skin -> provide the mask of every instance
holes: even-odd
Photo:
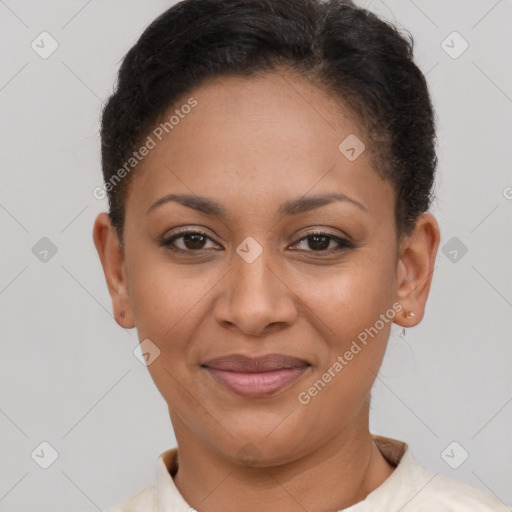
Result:
[[[186,501],[198,511],[219,512],[228,510],[260,511],[263,502],[267,511],[335,511],[355,504],[384,482],[395,469],[381,455],[369,432],[370,393],[385,352],[391,321],[306,405],[299,403],[297,394],[308,390],[366,328],[373,325],[396,301],[416,316],[395,315],[393,322],[408,328],[422,321],[440,237],[438,223],[429,212],[419,217],[413,233],[398,245],[394,216],[395,189],[371,168],[368,150],[351,163],[337,148],[350,133],[365,138],[338,100],[316,86],[290,74],[280,73],[248,78],[224,77],[211,80],[190,93],[199,103],[137,167],[127,195],[123,250],[106,213],[98,214],[92,235],[104,270],[116,320],[123,328],[137,328],[140,341],[149,338],[162,352],[147,368],[167,404],[179,448],[179,469],[173,480]],[[201,366],[207,359],[235,353],[256,356],[275,352],[306,359],[311,367],[296,383],[268,397],[244,398],[217,384]],[[284,201],[336,191],[362,204],[364,209],[348,201],[335,201],[306,212],[286,216],[277,212]],[[170,201],[146,213],[157,200],[171,192],[210,197],[226,209],[225,219]],[[210,238],[195,240],[180,238],[173,243],[188,253],[176,253],[158,242],[176,232],[177,227],[202,230]],[[258,258],[249,264],[235,250],[250,235],[264,250]],[[327,239],[321,249],[307,235],[316,230],[351,240],[355,247],[338,250],[334,239]],[[255,461],[245,461],[237,454],[249,445],[256,449]]]

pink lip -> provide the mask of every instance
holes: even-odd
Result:
[[[217,382],[239,395],[247,397],[258,397],[272,394],[294,383],[307,371],[310,366],[306,361],[296,358],[279,354],[269,354],[262,357],[254,358],[236,354],[211,360],[202,365]]]

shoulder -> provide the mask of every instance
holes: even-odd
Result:
[[[375,442],[386,459],[395,466],[395,470],[382,485],[368,495],[364,502],[348,509],[351,512],[397,511],[404,512],[512,512],[496,497],[468,484],[432,471],[423,466],[414,458],[408,445],[401,441],[374,435]]]
[[[173,482],[171,475],[175,473],[177,469],[177,448],[171,448],[160,454],[157,464],[157,477],[154,483],[143,488],[117,504],[105,510],[105,512],[157,512],[168,504],[166,510],[170,509],[174,510],[174,505],[180,502],[181,497]],[[161,500],[165,500],[165,504],[162,502],[163,507],[159,506]]]
[[[469,484],[447,477],[429,470],[422,466],[409,456],[406,465],[410,479],[406,477],[410,493],[409,498],[402,512],[511,512],[499,499]]]
[[[152,485],[146,487],[125,499],[121,502],[105,510],[105,512],[158,512],[158,497],[156,487]]]
[[[511,512],[501,501],[473,486],[439,474],[432,473],[432,478],[429,483],[416,499],[419,506],[416,510],[419,512],[436,510],[442,512]]]

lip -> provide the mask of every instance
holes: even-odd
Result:
[[[310,364],[304,360],[281,354],[269,354],[254,358],[238,354],[234,354],[213,359],[208,361],[202,365],[215,381],[239,395],[246,397],[258,397],[271,395],[291,385],[301,378],[304,373],[310,368]]]

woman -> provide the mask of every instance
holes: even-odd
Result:
[[[178,445],[159,456],[157,482],[124,500],[110,511],[331,511],[479,511],[506,510],[497,500],[470,486],[434,474],[418,465],[404,442],[369,433],[370,392],[382,362],[392,323],[407,328],[418,324],[423,318],[440,237],[438,224],[429,211],[436,164],[434,112],[424,77],[413,61],[411,43],[392,26],[345,0],[185,0],[163,13],[145,31],[123,60],[116,89],[104,108],[102,123],[102,164],[110,211],[97,216],[93,234],[112,299],[116,321],[125,328],[138,328],[141,355],[167,404]]]

